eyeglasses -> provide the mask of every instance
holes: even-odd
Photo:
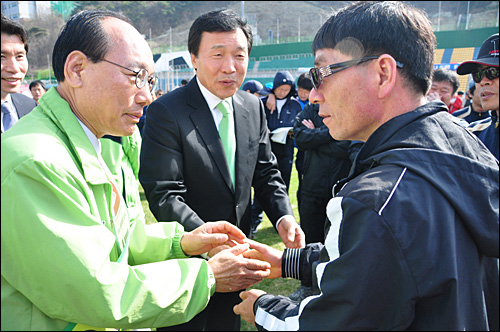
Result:
[[[492,80],[493,80],[499,77],[499,68],[495,67],[487,67],[481,70],[473,71],[471,74],[473,79],[475,83],[480,83],[485,76],[486,76],[487,79]]]
[[[313,84],[313,87],[317,90],[323,82],[323,78],[327,77],[350,67],[357,65],[361,63],[379,58],[379,56],[369,56],[358,59],[351,60],[318,68],[310,68],[309,75]],[[404,64],[396,60],[397,67],[402,68]]]
[[[138,71],[135,71],[131,69],[105,59],[100,59],[102,60],[120,67],[130,71],[136,74],[135,83],[136,87],[140,89],[141,89],[148,83],[149,87],[149,91],[152,92],[156,86],[158,81],[158,77],[154,75],[149,75],[148,71],[147,70],[143,68]]]

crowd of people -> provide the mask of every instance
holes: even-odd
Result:
[[[316,60],[309,72],[294,78],[289,71],[278,71],[271,85],[245,80],[253,39],[250,26],[230,9],[201,14],[189,28],[188,48],[196,75],[171,92],[158,91],[151,48],[125,15],[105,10],[86,10],[72,16],[60,31],[51,59],[58,85],[47,90],[41,81],[30,84],[33,100],[18,92],[27,69],[28,35],[23,26],[2,14],[1,47],[2,58],[1,183],[2,330],[76,330],[129,329],[239,331],[242,318],[262,330],[499,330],[499,165],[498,160],[499,74],[498,33],[484,41],[476,59],[462,63],[455,72],[433,68],[436,41],[428,18],[420,11],[402,2],[369,1],[350,4],[332,14],[319,30],[311,46]],[[302,285],[288,297],[248,288],[265,279],[296,278]],[[252,240],[264,211],[287,249],[282,251]],[[465,92],[469,100],[462,109],[457,75],[470,75],[474,84]],[[157,223],[146,223],[139,190],[141,185]],[[299,180],[299,192],[288,192],[295,154]],[[289,196],[296,193],[300,215],[294,216]]]

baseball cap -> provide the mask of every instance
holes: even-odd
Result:
[[[483,42],[476,60],[468,61],[461,63],[458,67],[456,72],[460,75],[464,75],[469,74],[475,70],[480,65],[499,67],[499,33],[491,35],[487,40]]]
[[[246,82],[245,82],[242,87],[242,90],[246,91],[248,90],[252,93],[258,93],[261,95],[267,95],[270,93],[269,92],[265,90],[263,86],[259,81],[254,80],[250,80]]]

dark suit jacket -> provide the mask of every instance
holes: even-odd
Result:
[[[34,108],[38,105],[37,104],[35,100],[24,95],[20,93],[14,93],[12,94],[11,95],[12,101],[17,111],[17,112],[19,119],[29,113]]]
[[[230,176],[221,141],[210,110],[200,90],[196,79],[192,79],[186,86],[167,93],[149,106],[147,119],[143,132],[139,178],[149,202],[150,209],[159,221],[179,221],[188,232],[208,221],[226,220],[238,226],[244,233],[249,234],[251,218],[251,185],[273,225],[282,216],[288,214],[293,215],[286,188],[277,167],[277,161],[271,150],[263,104],[260,99],[246,92],[238,91],[233,97],[233,103],[237,146],[236,153],[236,169],[235,190],[233,191]]]
[[[12,95],[11,93],[12,103],[16,109],[19,120],[20,118],[28,114],[33,108],[37,106],[37,105],[36,101],[20,93],[13,93]]]

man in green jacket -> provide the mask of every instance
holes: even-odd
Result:
[[[122,197],[108,168],[101,157],[99,139],[105,135],[128,136],[134,133],[144,106],[151,102],[151,91],[155,82],[152,53],[145,40],[126,18],[119,14],[106,11],[84,11],[72,17],[61,31],[53,52],[54,72],[59,84],[48,91],[37,108],[20,120],[14,128],[1,135],[1,330],[67,330],[117,328],[123,329],[166,326],[187,322],[205,307],[214,292],[229,292],[248,287],[269,275],[268,263],[243,258],[241,254],[248,248],[243,232],[226,222],[208,223],[191,232],[184,232],[182,226],[176,223],[160,223],[149,225],[129,216]],[[233,244],[232,248],[220,252],[208,260],[187,257],[201,254],[221,244]]]

